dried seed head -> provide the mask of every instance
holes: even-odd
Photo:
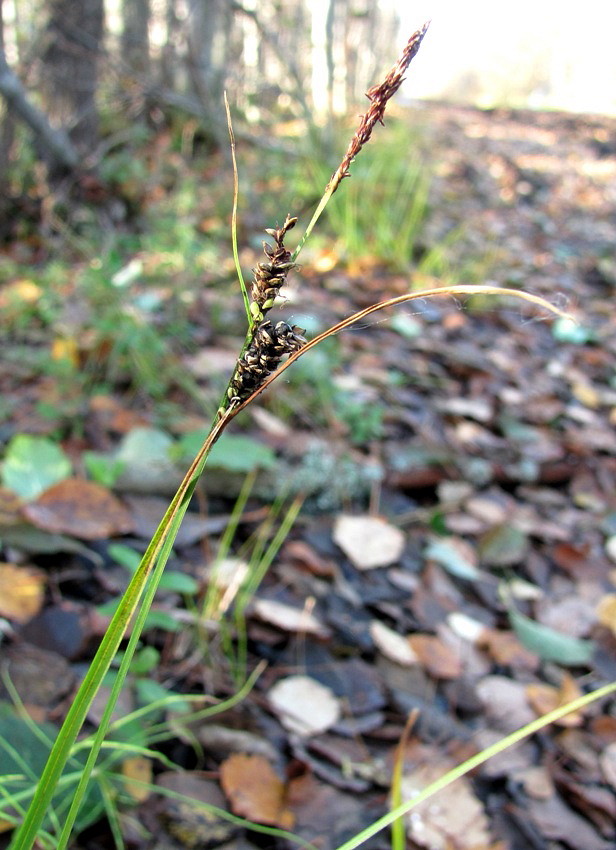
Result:
[[[398,61],[380,84],[372,87],[366,94],[371,103],[367,113],[362,118],[359,126],[337,170],[332,176],[327,188],[333,194],[345,177],[349,176],[351,162],[369,140],[376,122],[383,123],[383,118],[388,100],[396,93],[404,79],[404,75],[410,63],[416,54],[427,31],[429,23],[425,23],[423,27],[411,36]]]
[[[285,282],[288,272],[296,266],[291,260],[291,253],[284,247],[284,239],[287,232],[295,226],[298,217],[287,216],[282,227],[273,229],[266,229],[266,233],[276,241],[274,245],[264,242],[263,249],[268,261],[259,263],[253,271],[253,281],[251,293],[252,301],[256,306],[255,310],[251,307],[252,315],[262,317],[265,312],[270,309],[279,293],[280,289]]]

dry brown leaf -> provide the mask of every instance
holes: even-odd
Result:
[[[597,617],[599,622],[611,631],[616,637],[616,593],[612,593],[610,594],[606,594],[600,601],[597,607]]]
[[[538,667],[539,661],[538,656],[527,649],[521,644],[514,632],[485,628],[477,643],[480,647],[484,648],[496,663],[517,668],[534,670]]]
[[[430,675],[439,679],[453,679],[459,677],[462,671],[461,659],[452,647],[444,643],[440,638],[429,635],[413,635],[408,638],[411,648],[418,658],[419,662]]]
[[[285,784],[277,775],[269,761],[261,755],[250,755],[235,753],[221,763],[220,770],[220,779],[223,790],[231,805],[231,809],[235,814],[255,822],[291,830],[294,824],[294,815],[285,807]]]
[[[45,572],[34,568],[7,563],[0,563],[0,615],[19,623],[26,623],[40,611],[44,600],[45,586]]]
[[[514,731],[535,719],[535,714],[529,707],[524,684],[510,679],[504,676],[493,675],[485,677],[476,685],[476,692],[483,705],[488,719],[494,728],[506,733]]]
[[[46,490],[37,500],[24,506],[23,513],[27,520],[37,527],[50,532],[68,534],[75,537],[88,540],[98,540],[130,532],[133,527],[131,516],[122,503],[108,490],[101,485],[84,479],[70,478],[62,481]]]
[[[580,697],[581,692],[577,684],[570,674],[564,672],[560,688],[556,688],[546,684],[535,683],[527,685],[526,690],[528,701],[539,717],[555,709]],[[569,728],[581,725],[583,718],[581,712],[573,712],[556,721],[558,725]]]
[[[136,756],[123,760],[121,767],[121,772],[125,779],[124,786],[124,790],[137,802],[142,802],[149,798],[151,792],[150,788],[146,788],[137,783],[152,783],[153,767],[151,759],[146,758],[142,756]]]
[[[399,559],[405,546],[405,535],[396,527],[391,525],[381,518],[369,516],[354,516],[342,515],[337,518],[333,534],[333,539],[353,564],[360,570],[366,570],[391,565]]]

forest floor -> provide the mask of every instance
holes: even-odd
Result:
[[[268,662],[244,700],[207,720],[184,721],[177,704],[133,725],[130,741],[149,745],[164,726],[163,760],[126,755],[115,766],[120,772],[295,834],[321,850],[333,850],[387,811],[396,753],[402,770],[401,795],[408,798],[474,753],[560,704],[616,678],[616,120],[570,114],[476,109],[428,104],[413,109],[433,171],[427,217],[417,257],[446,242],[449,269],[458,280],[524,288],[569,311],[579,324],[564,322],[520,301],[426,298],[339,335],[329,349],[302,358],[243,415],[233,433],[250,439],[221,452],[180,532],[169,569],[194,580],[198,595],[183,593],[181,582],[162,590],[119,716],[168,692],[232,698],[246,673]],[[103,606],[126,586],[131,549],[142,553],[188,460],[160,460],[171,444],[207,421],[190,396],[168,443],[156,420],[117,389],[93,396],[81,408],[83,431],[64,436],[62,448],[79,474],[21,505],[5,487],[1,512],[3,663],[14,688],[36,722],[60,721],[107,620]],[[482,765],[408,817],[408,847],[440,850],[610,850],[616,842],[616,703],[613,698],[578,712]],[[404,274],[368,260],[333,268],[326,251],[308,257],[292,280],[288,303],[272,314],[306,326],[310,334],[377,300],[436,283],[433,273]],[[129,784],[120,807],[127,846],[138,848],[292,846],[288,840],[255,833]],[[27,431],[52,435],[58,423],[43,404],[57,398],[58,376],[24,376],[6,349],[0,367],[0,388],[14,403],[2,426],[5,438]],[[208,290],[191,310],[203,318],[202,343],[181,361],[194,382],[223,387],[243,336],[225,333],[226,307]],[[126,466],[104,494],[85,489],[84,452],[117,453]],[[268,567],[268,545],[281,526],[273,562],[235,620],[231,613],[241,577]],[[252,487],[230,542],[220,545],[247,472]],[[91,850],[113,845],[99,822],[86,830],[76,845]],[[2,712],[0,734],[18,735],[16,721]],[[392,846],[386,830],[368,841],[371,848]],[[217,330],[207,325],[208,309],[224,313]],[[404,747],[398,749],[409,713],[414,719]],[[20,585],[36,608],[21,609]],[[14,698],[5,675],[2,699]],[[101,714],[98,702],[88,719],[94,725]],[[233,453],[257,458],[243,465]]]

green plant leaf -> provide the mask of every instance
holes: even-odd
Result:
[[[567,666],[579,666],[588,664],[591,660],[596,646],[592,641],[576,638],[559,632],[549,627],[534,621],[512,608],[508,608],[509,618],[516,635],[524,646],[546,661],[550,661]]]
[[[208,460],[208,465],[224,469],[230,472],[248,473],[259,468],[263,469],[274,467],[276,460],[275,454],[271,448],[249,437],[238,435],[223,435],[213,447]],[[205,432],[199,431],[184,436],[178,443],[178,448],[184,456],[193,457],[204,440]]]
[[[132,548],[124,544],[118,543],[109,544],[108,551],[110,557],[118,564],[124,567],[133,573],[137,570],[141,561],[142,555]]]
[[[168,700],[173,694],[161,684],[151,679],[141,679],[136,682],[135,687],[139,703],[143,705],[149,705],[160,700]],[[190,704],[186,701],[182,701],[174,700],[164,710],[182,713],[187,712],[190,708]]]
[[[86,470],[92,479],[98,483],[108,488],[112,488],[125,469],[126,465],[123,461],[111,458],[104,454],[90,451],[83,452],[82,457]]]
[[[32,501],[51,486],[61,480],[70,476],[72,469],[71,462],[59,446],[46,438],[22,434],[14,436],[8,445],[2,469],[2,483],[9,489],[16,493],[25,501]]]
[[[153,609],[148,612],[145,624],[144,630],[158,628],[168,632],[178,632],[182,628],[181,624],[168,613],[165,611],[157,609]]]
[[[146,675],[156,668],[160,661],[160,654],[156,648],[149,646],[145,646],[136,653],[132,660],[130,668],[131,673],[137,676],[142,675]]]
[[[423,555],[428,559],[433,560],[440,564],[448,572],[456,577],[472,581],[477,581],[480,577],[480,572],[449,540],[441,540],[437,541],[432,541],[426,548]]]
[[[162,589],[188,596],[196,594],[199,589],[199,584],[193,577],[184,573],[177,571],[170,571],[163,574],[160,581],[159,586]]]

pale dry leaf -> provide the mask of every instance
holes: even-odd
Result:
[[[374,620],[370,625],[370,634],[376,646],[386,658],[403,666],[411,666],[419,662],[417,656],[411,647],[407,638],[392,630],[380,621]]]
[[[467,615],[460,612],[453,612],[447,616],[447,622],[452,631],[460,638],[474,644],[478,642],[485,631],[487,627],[479,621]]]
[[[454,847],[458,850],[476,850],[476,848],[488,848],[491,844],[488,821],[481,803],[475,795],[469,781],[464,777],[450,784],[432,798],[417,806],[406,815],[407,836],[424,850],[450,850]],[[402,800],[411,800],[427,786],[442,776],[452,765],[441,763],[421,765],[410,774],[403,776],[401,783]]]
[[[607,783],[616,791],[616,741],[608,745],[600,756],[600,763],[603,774]]]
[[[399,560],[405,545],[405,535],[396,527],[391,525],[381,518],[369,516],[358,516],[340,515],[336,521],[333,534],[333,539],[353,564],[360,570],[366,570],[390,565]]]
[[[294,633],[299,632],[323,637],[327,637],[330,633],[329,629],[314,616],[309,610],[294,607],[274,600],[262,599],[255,599],[252,606],[252,612],[262,620],[283,630]]]
[[[484,707],[488,719],[495,728],[506,733],[515,731],[535,719],[535,714],[529,706],[526,697],[526,688],[523,683],[514,681],[506,677],[494,675],[486,677],[477,684],[476,692]]]
[[[340,704],[330,688],[307,676],[301,675],[294,675],[278,681],[269,691],[268,700],[285,728],[302,736],[308,736],[324,732],[339,720],[341,713]]]

